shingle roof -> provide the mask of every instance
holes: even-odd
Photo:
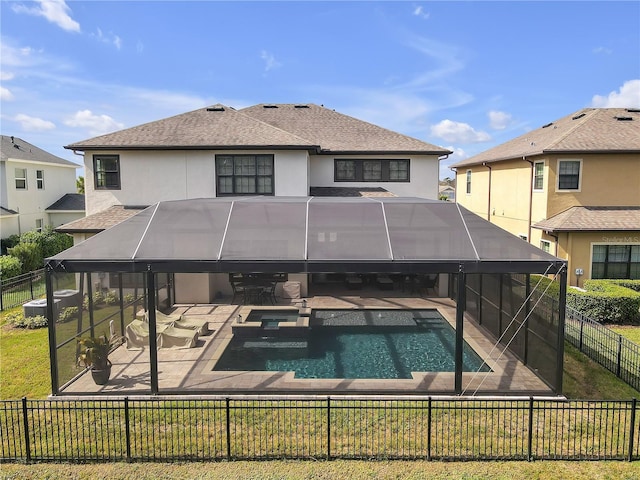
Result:
[[[394,194],[381,187],[310,187],[310,196],[327,197],[396,197]]]
[[[280,104],[274,105],[261,104],[246,108],[239,111],[269,124],[309,140],[316,144],[320,145],[323,151],[340,152],[414,152],[429,153],[441,155],[451,153],[449,150],[422,141],[337,112],[327,108],[313,104]]]
[[[34,161],[67,166],[72,166],[75,168],[80,168],[80,165],[49,153],[31,144],[20,138],[10,136],[2,135],[0,145],[0,160],[5,161],[10,159]]]
[[[220,104],[152,122],[72,144],[64,148],[76,150],[101,149],[187,149],[254,148],[261,149],[288,148],[301,148],[314,151],[349,152],[400,152],[443,155],[450,151],[313,104],[303,105],[284,104],[272,105],[258,105],[238,110]]]
[[[0,216],[9,216],[18,215],[18,212],[4,207],[0,207]]]
[[[640,231],[640,206],[574,206],[556,215],[545,220],[532,225],[532,227],[551,232],[564,231],[622,231],[627,230],[636,231]]]
[[[115,205],[95,214],[78,219],[56,228],[55,231],[65,233],[76,233],[80,232],[95,233],[105,230],[133,216],[147,207],[127,207],[120,205]]]
[[[605,152],[613,153],[628,152],[640,152],[640,110],[619,108],[586,108],[543,126],[470,158],[450,165],[455,168],[516,158],[528,157],[550,153]]]
[[[59,199],[51,205],[44,210],[48,211],[85,211],[85,198],[84,194],[69,193],[64,195]]]

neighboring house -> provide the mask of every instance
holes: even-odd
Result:
[[[81,166],[53,155],[17,137],[2,135],[0,149],[0,233],[3,238],[33,230],[39,230],[48,226],[56,227],[85,215],[84,196],[72,192],[76,192],[76,170]]]
[[[361,191],[379,191],[405,197],[438,198],[439,159],[452,153],[446,149],[397,133],[314,104],[261,104],[238,110],[222,105],[216,105],[75,143],[64,147],[84,154],[87,215],[92,215],[115,205],[150,205],[159,201],[244,195],[309,196],[316,187],[326,194],[343,195],[346,188],[351,193]]]
[[[449,185],[440,185],[439,188],[439,198],[443,198],[447,200],[448,201],[455,202],[455,188]]]
[[[640,109],[608,108],[586,108],[548,124],[471,158],[452,165],[457,175],[457,185],[462,187],[457,196],[457,202],[484,218],[548,252],[568,260],[570,285],[582,286],[584,279],[613,278],[640,278]]]

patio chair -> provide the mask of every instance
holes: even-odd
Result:
[[[172,324],[158,324],[156,327],[156,339],[158,348],[191,348],[195,346],[198,338],[198,332],[194,330],[183,329],[174,327]],[[127,349],[143,348],[149,345],[149,326],[147,322],[140,320],[134,320],[125,327],[125,336],[127,345]]]
[[[233,295],[231,303],[235,303],[238,298],[240,298],[244,299],[245,291],[245,287],[242,283],[232,281],[231,284]]]
[[[276,284],[275,282],[263,286],[260,295],[262,300],[265,300],[269,302],[273,305],[277,304],[277,299],[275,294]]]
[[[167,315],[157,310],[156,311],[156,323],[165,325],[170,324],[178,328],[193,330],[197,331],[199,335],[206,335],[209,331],[208,320],[194,317],[190,317],[178,314],[176,315]],[[148,315],[146,311],[144,318],[148,323]]]

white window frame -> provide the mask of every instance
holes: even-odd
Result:
[[[466,173],[466,194],[469,195],[471,194],[471,190],[472,170],[467,170]]]
[[[543,161],[535,161],[533,167],[534,170],[533,175],[533,186],[532,184],[533,191],[540,191],[538,192],[544,191],[545,166],[545,162]],[[542,165],[542,185],[540,188],[536,188],[536,181],[537,177],[536,172],[536,166],[538,165]]]
[[[546,252],[547,253],[551,253],[551,242],[547,240],[541,239],[540,242],[540,249]],[[545,247],[546,245],[546,249],[545,251]]]
[[[42,218],[40,218],[35,220],[35,224],[36,226],[35,230],[38,232],[42,232],[43,231],[44,223]]]
[[[15,179],[15,186],[17,190],[27,190],[28,188],[27,173],[27,169],[25,168],[20,168],[16,167],[14,171]],[[19,181],[24,182],[24,186],[19,186]],[[24,175],[23,176],[19,176],[19,170],[21,172],[24,172],[20,174],[20,175]]]
[[[41,190],[44,189],[44,170],[36,170],[36,185],[37,189]]]
[[[556,192],[581,192],[581,187],[583,176],[583,160],[575,158],[565,158],[557,160],[556,179]],[[563,162],[579,162],[579,166],[578,189],[562,189],[559,187],[560,175],[560,164]]]

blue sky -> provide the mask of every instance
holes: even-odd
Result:
[[[1,134],[20,137],[56,155],[81,163],[64,145],[102,134],[218,103],[240,108],[259,103],[315,103],[455,151],[441,165],[441,178],[453,175],[447,165],[474,155],[584,107],[640,107],[640,1],[499,2],[411,1],[378,2],[112,1],[0,1],[1,37]]]

